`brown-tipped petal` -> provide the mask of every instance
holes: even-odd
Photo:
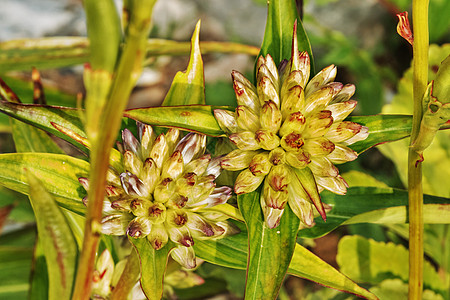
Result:
[[[260,116],[260,124],[262,129],[265,130],[275,133],[278,131],[281,125],[282,117],[281,112],[279,108],[275,102],[271,101],[266,101],[262,107],[261,109]]]
[[[188,221],[186,224],[193,238],[203,240],[213,237],[216,233],[213,228],[213,224],[195,213],[188,213]],[[221,234],[218,230],[217,235],[223,234],[224,231],[223,228]]]
[[[105,188],[107,198],[108,197],[116,198],[124,194],[123,191],[124,190],[120,188],[112,185],[107,185]]]
[[[238,106],[236,109],[236,121],[239,128],[245,131],[255,131],[259,129],[259,118],[257,114],[255,113],[249,108],[245,106]]]
[[[330,191],[336,194],[343,195],[345,195],[347,190],[348,185],[343,178],[339,175],[335,177],[325,177],[317,176],[315,177],[317,184],[325,189]]]
[[[142,217],[147,217],[149,208],[152,204],[152,202],[148,200],[139,198],[136,198],[129,202],[129,208],[135,216]],[[126,203],[115,201],[113,203],[116,207],[125,204],[126,206]]]
[[[331,65],[323,69],[312,78],[307,85],[305,89],[306,98],[307,98],[314,92],[335,79],[337,72],[337,68],[333,65]]]
[[[217,238],[218,239],[228,236],[234,235],[239,233],[241,232],[240,228],[231,222],[227,221],[216,221],[215,224],[216,225],[221,227],[225,231],[222,235]],[[216,220],[215,218],[214,220]]]
[[[274,82],[278,82],[279,81],[278,70],[276,65],[271,55],[269,54],[267,54],[265,58],[265,65],[269,71],[272,76],[274,80]]]
[[[153,193],[154,190],[156,185],[160,178],[159,171],[155,162],[150,158],[148,158],[144,163],[144,164],[141,175],[142,181],[145,185],[149,191],[149,193]]]
[[[188,221],[188,217],[186,213],[183,209],[169,209],[167,210],[166,219],[166,225],[170,226],[171,227],[180,228],[184,226],[187,222]]]
[[[357,104],[357,101],[353,100],[348,100],[350,101],[346,101],[333,104],[332,105],[328,105],[326,109],[332,112],[332,116],[335,123],[343,121],[355,108]]]
[[[245,78],[242,74],[236,71],[232,71],[233,87],[235,92],[238,105],[244,105],[248,107],[254,111],[254,112],[258,112],[260,108],[260,105],[258,97],[256,93],[256,89],[250,81]]]
[[[319,138],[307,139],[306,138],[305,143],[302,149],[307,152],[313,157],[316,157],[325,156],[333,152],[335,148],[335,144],[327,139],[323,137],[317,137]]]
[[[326,158],[324,157],[318,157],[312,156],[310,165],[308,163],[308,168],[313,172],[315,176],[337,176],[339,173],[338,169]]]
[[[288,192],[287,188],[281,191],[277,191],[272,188],[268,178],[265,179],[263,192],[265,200],[266,201],[266,205],[272,208],[279,209],[284,209],[286,204],[288,200]]]
[[[129,172],[125,172],[120,174],[120,178],[124,191],[129,195],[142,197],[146,197],[149,195],[149,191],[145,184],[135,175]]]
[[[252,174],[256,176],[264,175],[268,174],[272,166],[272,165],[269,160],[269,153],[265,152],[261,152],[263,153],[255,154],[248,167]]]
[[[155,139],[155,135],[152,127],[149,125],[144,124],[140,122],[137,122],[138,131],[141,143],[141,146],[142,158],[145,159],[149,156],[150,150],[152,149],[153,143]]]
[[[244,169],[248,167],[253,158],[259,152],[255,151],[248,151],[237,149],[231,152],[224,157],[223,158],[221,162],[221,167],[226,170],[236,171]]]
[[[295,168],[299,168],[300,169],[306,167],[311,161],[311,155],[307,152],[306,152],[302,150],[298,152],[286,152],[286,162],[291,166]]]
[[[206,171],[209,164],[211,160],[211,154],[207,154],[202,156],[197,159],[193,160],[185,166],[185,173],[194,173],[200,175],[204,173]]]
[[[223,186],[218,188],[214,188],[214,189],[210,195],[204,200],[200,202],[196,203],[196,206],[201,206],[206,204],[205,208],[209,208],[218,205],[226,203],[228,199],[230,199],[232,195],[232,188],[231,188],[227,186]]]
[[[260,149],[260,146],[258,142],[255,138],[255,132],[245,131],[233,134],[229,136],[230,141],[234,143],[239,149],[244,150],[255,150]]]
[[[237,124],[235,116],[235,112],[219,109],[215,109],[214,111],[214,115],[220,127],[225,133],[230,134],[235,133],[237,132],[239,128]]]
[[[328,132],[333,123],[333,119],[331,113],[331,111],[327,110],[323,110],[316,113],[314,113],[307,119],[305,127],[303,133],[303,138],[313,138],[322,136]],[[331,141],[335,142],[334,140]]]
[[[189,202],[188,200],[187,206],[191,207],[196,205],[196,203],[201,202],[207,198],[213,191],[215,187],[215,183],[214,181],[215,177],[211,175],[207,176],[205,176],[199,177],[197,183],[194,187],[192,191],[192,195],[189,198]]]
[[[301,81],[300,84],[304,90],[304,88],[305,88],[309,78],[310,74],[310,59],[309,55],[306,51],[302,51],[304,52],[299,53],[298,58],[299,56],[299,65],[298,70],[302,71],[303,76]]]
[[[309,168],[304,168],[302,169],[294,169],[293,176],[294,174],[291,184],[298,184],[294,181],[297,179],[301,185],[308,196],[310,202],[313,203],[319,213],[324,221],[326,221],[326,213],[319,194],[317,185],[314,176],[312,172]]]
[[[183,267],[187,269],[193,269],[197,266],[195,254],[194,249],[191,247],[178,246],[171,251],[171,257]]]
[[[108,215],[102,218],[102,228],[101,230],[103,234],[110,235],[125,235],[128,224],[131,220],[132,219],[132,215],[128,213],[118,213],[114,214]]]
[[[272,165],[276,166],[285,163],[285,158],[286,152],[280,147],[273,149],[269,154],[269,160]]]
[[[174,193],[173,197],[171,197],[165,204],[164,202],[165,207],[170,208],[176,209],[180,209],[186,206],[188,199],[187,197],[182,195],[178,193]]]
[[[192,193],[198,177],[195,173],[185,173],[183,177],[179,178],[176,180],[175,189],[177,193],[186,197],[192,197]]]
[[[113,276],[115,264],[110,252],[106,248],[98,257],[95,266],[92,282],[92,293],[101,297],[105,298],[109,295],[111,290],[110,285]]]
[[[190,246],[194,245],[194,241],[189,230],[187,226],[178,227],[170,226],[166,226],[169,236],[170,240],[177,244],[187,247],[192,247]]]
[[[369,133],[369,128],[365,126],[362,126],[361,131],[356,134],[352,137],[347,140],[345,140],[342,144],[346,145],[350,145],[359,141],[364,140],[368,137]]]
[[[223,158],[223,156],[217,156],[213,158],[212,158],[207,167],[204,173],[205,176],[209,176],[211,175],[215,177],[213,178],[217,178],[220,174],[222,170],[221,166],[221,162]]]
[[[332,163],[337,164],[345,163],[346,162],[355,160],[358,156],[357,152],[345,146],[336,143],[334,151],[328,155],[327,156],[327,157]]]
[[[303,131],[306,121],[305,117],[304,116],[301,112],[296,112],[291,114],[286,118],[281,127],[279,133],[282,137],[292,132],[295,132],[300,133]]]
[[[85,177],[79,177],[78,180],[85,190],[88,191],[89,189],[89,179]]]
[[[184,169],[184,165],[182,156],[180,151],[175,151],[163,165],[161,176],[163,178],[170,178],[174,180],[175,180],[183,173]]]
[[[201,134],[193,133],[189,133],[184,137],[183,137],[177,145],[174,151],[180,151],[185,165],[190,162],[194,159],[201,157],[204,153],[206,149],[206,136]]]
[[[246,169],[240,173],[236,179],[234,187],[234,190],[236,194],[250,193],[257,189],[258,187],[262,182],[265,177],[266,176],[254,176],[249,169]]]
[[[272,150],[279,146],[280,144],[280,140],[278,136],[274,132],[266,130],[258,130],[255,134],[255,138],[261,148],[267,150]]]
[[[168,233],[167,232],[163,224],[153,224],[150,232],[147,236],[147,238],[150,243],[155,250],[159,250],[160,249],[166,245],[169,239]]]
[[[311,227],[315,224],[314,219],[313,207],[314,207],[310,201],[308,196],[301,185],[297,180],[297,184],[292,184],[288,186],[289,197],[288,204],[294,213],[307,227]]]
[[[325,108],[332,99],[332,98],[334,94],[334,90],[332,86],[324,86],[308,96],[305,101],[305,106],[302,110],[303,114],[308,114],[315,110],[316,110],[321,107]]]
[[[175,152],[174,151],[175,147],[178,143],[180,138],[180,130],[179,130],[175,128],[169,128],[166,134],[165,135],[167,144],[168,144],[169,149],[169,153]]]
[[[278,72],[276,69],[274,74],[273,75],[269,68],[268,64],[263,64],[258,68],[257,73],[257,82],[262,79],[261,78],[265,77],[269,78],[271,82],[272,82],[276,89],[277,91],[278,89]],[[275,66],[275,65],[272,59],[273,66]]]
[[[331,104],[347,101],[354,95],[356,89],[354,84],[345,84],[338,94],[335,95],[330,103]]]
[[[166,206],[161,203],[152,203],[148,208],[147,212],[148,218],[152,224],[162,224],[166,219]]]
[[[273,101],[276,105],[278,108],[280,105],[280,101],[277,89],[274,85],[270,78],[266,77],[262,77],[258,82],[257,87],[257,91],[260,103],[262,106],[267,101]]]
[[[155,162],[158,169],[161,169],[162,167],[163,162],[167,159],[169,155],[168,150],[168,146],[164,134],[160,134],[155,140],[154,144],[150,152],[149,157]]]
[[[305,99],[304,92],[301,86],[297,85],[290,89],[287,93],[283,94],[283,98],[281,106],[282,119],[285,120],[290,114],[295,113],[301,111],[305,104]]]
[[[110,207],[115,210],[117,210],[125,212],[132,212],[131,210],[131,206],[130,206],[133,199],[127,198],[123,199],[121,199],[115,200],[110,203]]]
[[[142,162],[135,153],[129,150],[126,150],[123,155],[123,162],[125,170],[125,171],[130,172],[134,174],[140,174],[143,166]]]
[[[136,217],[128,224],[127,231],[127,235],[134,238],[141,238],[147,236],[150,232],[152,226],[148,218],[144,217]]]
[[[161,182],[157,184],[154,190],[154,200],[158,202],[163,203],[167,202],[173,195],[175,191],[176,186],[175,182],[171,179],[170,178],[166,178],[161,181]]]
[[[356,135],[363,130],[363,126],[357,123],[352,122],[348,121],[346,121],[342,122],[336,123],[331,126],[329,130],[326,134],[325,137],[335,143],[341,143],[348,140]]]
[[[290,170],[288,166],[284,164],[279,164],[281,165],[273,166],[272,168],[268,175],[266,180],[275,191],[284,191],[286,190],[291,178],[291,174]]]
[[[284,209],[277,209],[267,206],[266,201],[264,197],[264,193],[262,193],[260,198],[261,206],[264,216],[265,221],[267,226],[272,229],[278,227],[280,223],[281,218],[284,212]]]
[[[141,145],[140,143],[128,129],[124,129],[122,132],[122,137],[124,149],[126,151],[131,151],[137,155],[138,156],[142,155],[141,154]]]
[[[281,147],[287,151],[290,152],[299,152],[303,146],[304,144],[304,140],[302,134],[296,132],[292,132],[288,134],[283,136],[280,142]]]
[[[282,84],[280,92],[281,98],[281,106],[283,106],[283,102],[285,102],[287,98],[294,88],[296,88],[303,91],[303,87],[301,86],[301,82],[302,82],[305,75],[304,75],[302,71],[298,70],[291,72],[284,80]]]

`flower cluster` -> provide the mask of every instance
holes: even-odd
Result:
[[[127,128],[122,133],[123,144],[118,144],[123,156],[123,170],[115,170],[108,173],[106,192],[107,196],[103,207],[102,233],[114,235],[128,235],[134,238],[147,238],[154,249],[159,250],[170,240],[178,246],[171,253],[172,258],[188,269],[195,267],[194,239],[207,239],[220,238],[235,232],[235,228],[226,221],[228,216],[211,207],[224,203],[231,197],[232,189],[228,187],[216,187],[214,180],[220,173],[220,158],[213,158],[208,154],[204,154],[206,147],[206,137],[200,134],[190,133],[181,138],[179,129],[169,129],[166,134],[156,136],[151,126],[138,123],[139,142]],[[86,178],[78,178],[87,191],[90,185]]]
[[[338,194],[345,194],[348,186],[334,165],[357,159],[357,153],[347,146],[368,137],[368,128],[359,124],[344,120],[354,109],[358,102],[350,99],[355,91],[355,85],[334,82],[336,75],[336,67],[332,65],[323,69],[308,82],[310,74],[310,60],[307,52],[299,53],[295,29],[291,59],[283,62],[277,67],[270,55],[260,56],[257,62],[256,87],[240,73],[236,71],[232,72],[233,84],[237,99],[238,106],[234,112],[220,109],[215,109],[215,116],[219,124],[237,148],[222,159],[221,165],[224,169],[236,171],[243,170],[238,176],[233,189],[238,194],[248,193],[256,190],[262,183],[261,204],[267,225],[271,228],[278,226],[287,202],[293,211],[306,226],[314,225],[313,214],[313,205],[325,220],[325,211],[319,195],[320,190],[325,189]]]

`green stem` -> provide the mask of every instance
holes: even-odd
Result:
[[[111,295],[110,300],[117,300],[126,299],[139,278],[140,270],[139,262],[139,258],[134,248],[132,251],[128,259],[124,270],[117,284],[114,288]]]
[[[90,132],[86,132],[91,140],[92,147],[91,156],[91,170],[90,179],[89,202],[86,219],[85,235],[72,300],[88,300],[90,296],[95,259],[101,228],[102,209],[105,191],[106,175],[109,165],[110,150],[113,146],[120,126],[122,114],[125,108],[132,89],[142,70],[142,62],[145,56],[146,40],[150,26],[151,13],[156,0],[132,0],[133,8],[129,13],[129,23],[124,46],[108,98],[104,106],[100,105],[95,113],[91,113],[95,106],[91,103],[89,107],[92,111],[88,115],[87,124],[96,124],[89,127]],[[90,117],[96,120],[92,123]]]
[[[423,201],[422,178],[422,156],[410,148],[408,159],[408,179],[409,201],[409,256],[409,299],[421,299],[423,287]],[[413,31],[414,35],[413,50],[413,95],[414,103],[413,124],[410,145],[413,144],[418,134],[423,113],[422,104],[422,99],[427,87],[428,79],[428,46],[429,42],[428,33],[428,0],[413,0]]]

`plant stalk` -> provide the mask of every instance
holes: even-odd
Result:
[[[422,155],[410,148],[408,158],[408,180],[409,202],[409,299],[422,299],[423,283],[423,200],[422,177]],[[423,114],[423,110],[422,99],[427,87],[428,79],[428,48],[429,44],[428,29],[428,0],[413,0],[413,31],[414,35],[413,50],[413,113],[413,121],[410,146],[413,144],[418,135]]]
[[[126,299],[136,283],[139,278],[140,271],[139,258],[134,248],[133,248],[129,257],[128,258],[125,268],[117,284],[114,288],[112,292],[110,300],[119,300]]]

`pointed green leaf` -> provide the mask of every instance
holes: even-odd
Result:
[[[191,39],[191,52],[189,64],[187,70],[184,72],[177,72],[173,80],[171,87],[166,96],[161,106],[187,105],[190,104],[205,104],[205,89],[203,69],[203,63],[200,50],[199,41],[200,21],[198,21]]]
[[[405,223],[407,219],[406,206],[408,203],[408,191],[389,188],[363,187],[352,187],[347,190],[347,194],[342,196],[325,191],[321,193],[322,201],[333,207],[327,214],[327,221],[325,222],[319,217],[315,218],[316,225],[311,228],[306,228],[299,231],[300,237],[315,238],[325,235],[341,225],[353,223]],[[432,196],[428,195],[424,195],[424,214],[425,222],[438,223],[448,223],[448,217],[450,213],[450,199]],[[442,218],[436,218],[437,215],[442,216]]]
[[[340,266],[342,272],[356,281],[376,284],[387,278],[398,277],[406,282],[409,278],[408,250],[404,246],[391,243],[379,242],[359,236],[345,236],[340,241],[338,247],[337,261]],[[433,266],[428,261],[424,261],[424,286],[432,289],[436,291],[447,291],[449,287],[440,277]]]
[[[246,295],[246,299],[276,299],[287,270],[295,248],[297,233],[299,224],[299,220],[287,206],[281,219],[280,225],[276,228],[271,229],[265,224],[260,205],[260,193],[256,191],[251,193],[238,196],[238,205],[247,225],[249,245],[249,252],[247,270]]]
[[[29,279],[33,252],[33,248],[29,247],[3,246],[0,247],[0,299],[26,299],[30,285],[29,284]]]
[[[293,275],[308,279],[319,283],[325,286],[348,292],[362,296],[368,299],[378,299],[375,295],[357,285],[356,283],[330,265],[302,246],[297,244],[295,248],[294,256],[293,256],[290,267],[288,272]]]
[[[34,152],[64,154],[64,153],[59,147],[51,138],[50,136],[41,130],[24,123],[17,120],[12,119],[12,130],[15,147],[17,152]]]
[[[40,180],[33,175],[30,170],[27,174],[30,192],[30,198],[36,217],[37,225],[39,236],[46,248],[44,253],[47,263],[49,279],[49,299],[68,299],[71,295],[77,259],[77,246],[69,226],[59,207],[50,194],[46,190]]]
[[[154,250],[147,238],[133,238],[129,237],[129,239],[135,248],[139,256],[141,269],[141,286],[148,299],[153,299],[157,300],[161,299],[163,291],[163,285],[164,275],[167,264],[168,256],[174,244],[170,242],[159,250]]]
[[[225,134],[220,128],[213,114],[214,109],[228,109],[228,107],[201,105],[188,105],[186,106],[160,107],[143,108],[139,109],[133,109],[125,111],[124,116],[128,117],[147,124],[161,126],[179,127],[179,128],[197,132],[212,136],[219,136]]]
[[[40,153],[13,153],[9,154],[0,154],[0,184],[6,187],[24,194],[29,194],[28,182],[24,168],[26,168],[36,176],[43,179],[43,185],[47,191],[49,191],[59,204],[62,207],[81,215],[85,213],[85,207],[81,200],[86,194],[83,188],[78,181],[78,177],[86,177],[89,172],[89,164],[82,160],[65,155]]]
[[[44,245],[42,245],[42,239],[37,238],[33,260],[33,265],[32,267],[33,271],[31,275],[30,283],[29,300],[44,300],[48,299],[49,285],[48,270],[47,272],[48,267],[46,262],[45,257]]]
[[[292,37],[294,24],[297,19],[297,30],[298,46],[300,51],[307,51],[311,59],[311,69],[314,74],[314,61],[309,40],[304,29],[297,9],[295,0],[274,0],[272,1],[268,1],[268,14],[263,43],[261,47],[260,55],[270,54],[277,65],[284,59],[290,60],[291,55]]]

